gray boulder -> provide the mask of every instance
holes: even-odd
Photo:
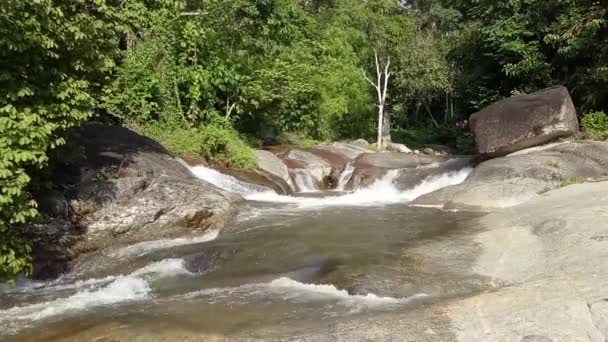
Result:
[[[318,147],[317,149],[325,150],[342,156],[350,162],[354,160],[362,154],[365,153],[370,153],[371,151],[365,148],[357,146],[357,145],[341,143],[340,142],[336,142],[330,145],[323,145]]]
[[[83,253],[99,250],[111,246],[201,233],[210,229],[222,229],[232,216],[235,210],[234,204],[242,200],[239,196],[225,193],[214,186],[194,177],[186,166],[156,142],[121,127],[88,124],[80,128],[80,142],[84,148],[86,157],[80,163],[61,172],[77,175],[66,184],[58,184],[64,191],[65,202],[69,203],[68,215],[54,216],[56,209],[44,213],[53,218],[50,223],[24,227],[24,231],[36,242],[34,248],[50,253],[36,253],[34,261],[34,275],[38,277],[53,277],[68,269],[65,264]],[[64,264],[54,268],[47,260],[62,260]]]
[[[413,151],[403,144],[395,143],[391,142],[387,142],[386,145],[386,149],[391,152],[396,152],[410,154],[408,153],[413,153]]]
[[[459,209],[475,211],[492,211],[520,204],[537,197],[541,194],[550,190],[573,183],[583,182],[592,179],[600,179],[608,176],[608,143],[604,142],[578,141],[569,143],[563,143],[521,151],[512,155],[487,161],[477,166],[464,183],[444,188],[416,199],[413,204],[418,205],[444,206],[448,209]]]
[[[358,146],[364,148],[368,149],[366,148],[370,147],[370,143],[367,140],[363,139],[359,139],[352,142],[352,145]]]
[[[288,167],[281,159],[271,152],[263,150],[255,150],[256,158],[257,168],[268,175],[276,181],[278,180],[277,184],[278,183],[284,183],[283,187],[288,187],[285,192],[292,192],[295,188],[295,187],[289,173]]]
[[[444,175],[456,172],[465,169],[470,169],[473,164],[473,158],[465,156],[460,156],[449,160],[425,165],[414,168],[401,169],[393,184],[400,190],[404,191],[412,189],[426,180],[435,179]]]
[[[359,156],[354,162],[354,170],[353,175],[346,187],[346,190],[352,190],[369,186],[382,177],[390,170],[403,169],[410,169],[414,170],[420,167],[428,166],[432,164],[444,162],[447,158],[439,156],[420,155],[399,153],[367,153]]]
[[[324,182],[325,178],[331,176],[333,168],[330,163],[314,153],[298,149],[291,149],[285,157],[286,161],[290,164],[296,165],[305,170],[311,175],[318,184],[322,184]]]
[[[494,157],[503,156],[516,151],[543,144],[562,138],[575,136],[579,131],[579,125],[576,110],[567,89],[562,86],[552,87],[532,94],[507,98],[481,110],[470,117],[470,127],[474,134],[479,153]]]

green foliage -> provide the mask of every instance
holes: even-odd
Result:
[[[15,226],[26,223],[37,215],[36,204],[27,192],[33,173],[45,166],[48,160],[47,152],[64,143],[62,135],[67,128],[75,126],[92,115],[95,107],[95,94],[111,69],[118,54],[119,36],[125,30],[121,9],[103,0],[97,0],[93,3],[83,0],[4,0],[0,5],[0,71],[0,278],[11,278],[20,272],[28,272],[30,247],[15,231]]]
[[[417,0],[413,1],[375,0],[362,1],[238,0],[3,0],[0,4],[0,126],[0,279],[28,270],[29,248],[14,228],[37,216],[36,205],[27,191],[46,165],[53,150],[64,143],[65,132],[97,113],[110,120],[124,123],[159,141],[176,153],[192,153],[242,168],[253,165],[253,154],[245,139],[257,143],[275,141],[284,132],[296,132],[304,143],[341,138],[372,138],[376,126],[374,110],[376,94],[361,74],[376,75],[373,59],[374,53],[392,61],[387,108],[396,129],[392,140],[414,147],[429,144],[443,144],[458,148],[463,153],[471,152],[472,136],[461,128],[471,113],[499,99],[517,93],[528,93],[549,85],[566,84],[581,112],[590,112],[583,119],[583,128],[593,139],[608,139],[608,121],[602,111],[608,108],[608,7],[606,0],[554,1],[532,0]]]
[[[430,145],[432,144],[449,146],[455,148],[460,154],[469,154],[474,153],[475,147],[472,135],[467,130],[442,126],[438,128],[432,127],[424,127],[409,129],[397,129],[392,132],[392,140],[397,143],[401,143],[412,148],[419,148],[425,145]]]
[[[215,122],[204,126],[196,127],[188,127],[184,125],[180,125],[158,122],[146,126],[135,128],[138,132],[151,138],[159,142],[169,150],[178,155],[196,155],[201,156],[210,161],[219,162],[227,166],[247,169],[255,166],[255,155],[253,151],[236,131],[229,126],[220,122]]]
[[[597,140],[604,140],[608,139],[608,115],[603,112],[592,112],[584,115],[581,122],[583,132],[584,132],[587,138]]]

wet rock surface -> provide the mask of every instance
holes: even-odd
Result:
[[[125,128],[92,124],[86,124],[80,130],[81,142],[85,151],[85,158],[77,165],[72,166],[67,172],[75,175],[69,183],[59,185],[63,190],[63,198],[53,194],[50,199],[44,194],[40,195],[42,203],[55,203],[47,214],[55,217],[50,223],[32,225],[24,228],[26,235],[34,237],[34,249],[41,251],[34,256],[34,276],[43,278],[55,277],[67,269],[70,261],[82,253],[94,251],[118,244],[132,243],[203,232],[209,229],[222,229],[234,212],[234,204],[242,200],[239,196],[225,193],[216,187],[193,176],[185,165],[157,143]],[[55,264],[52,260],[62,261]]]
[[[291,178],[287,165],[278,157],[273,152],[262,150],[255,150],[256,158],[257,168],[271,177],[271,179],[276,179],[276,182],[280,187],[283,183],[284,192],[289,193],[295,191],[295,186]]]
[[[512,206],[523,203],[537,197],[544,192],[569,184],[583,182],[595,179],[602,179],[608,176],[608,142],[579,141],[554,144],[518,152],[511,155],[486,161],[477,166],[464,183],[444,188],[419,198],[414,203],[420,205],[443,205],[448,209],[491,211]]]
[[[363,188],[369,186],[382,177],[390,170],[401,169],[403,174],[421,167],[429,166],[433,164],[444,162],[448,160],[446,157],[397,153],[370,153],[361,155],[355,160],[353,165],[355,169],[353,175],[346,188],[348,190]]]

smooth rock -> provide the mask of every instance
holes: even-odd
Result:
[[[579,125],[576,111],[568,90],[562,86],[556,86],[532,94],[507,98],[485,108],[471,116],[469,121],[480,154],[496,157],[503,156],[513,152],[550,142],[560,138],[571,137],[577,135],[579,131]]]
[[[435,153],[435,151],[433,149],[429,148],[424,148],[422,151],[422,153],[429,155],[434,155]]]
[[[390,142],[386,144],[386,149],[389,151],[393,152],[406,153],[406,154],[413,153],[411,152],[413,151],[403,144],[393,143],[394,142]]]
[[[451,303],[446,309],[460,341],[605,341],[608,334],[606,302],[608,298],[608,276],[605,271],[608,260],[608,181],[574,185],[549,192],[526,203],[480,218],[479,223],[486,229],[475,238],[483,250],[474,267],[475,273],[492,278],[497,289]]]
[[[181,160],[171,155],[158,143],[122,127],[87,124],[79,129],[81,143],[84,148],[86,157],[80,163],[60,172],[75,175],[69,184],[59,184],[59,188],[70,189],[63,194],[70,205],[69,222],[58,216],[46,224],[36,224],[24,228],[26,232],[35,241],[34,248],[49,251],[45,254],[36,253],[34,263],[34,277],[55,277],[47,260],[64,260],[66,264],[83,253],[98,250],[118,244],[134,243],[165,238],[169,238],[204,232],[209,229],[222,229],[235,211],[235,203],[243,200],[238,196],[226,193],[216,187],[195,177]],[[50,227],[54,227],[57,232],[49,235]],[[69,266],[63,265],[59,269],[67,270]],[[44,214],[52,216],[52,211]]]
[[[438,206],[444,205],[446,209],[458,209],[478,211],[492,211],[520,204],[530,200],[549,190],[572,183],[581,182],[591,179],[601,179],[608,176],[608,142],[580,141],[567,143],[556,144],[547,149],[537,148],[529,152],[522,151],[512,155],[487,161],[477,166],[464,183],[439,190],[421,197],[414,201],[414,204]]]
[[[255,150],[256,158],[256,164],[258,169],[266,173],[272,177],[276,177],[277,178],[289,186],[289,192],[293,191],[296,188],[290,176],[289,171],[287,166],[281,159],[271,152],[262,150]]]
[[[352,145],[358,146],[363,148],[367,148],[371,145],[370,144],[367,140],[363,139],[359,139],[352,142]]]
[[[448,173],[453,172],[472,167],[473,163],[473,157],[461,156],[446,161],[438,162],[414,168],[402,169],[394,182],[394,184],[398,189],[403,191],[412,189],[417,185],[428,179],[435,177],[439,177]]]
[[[353,165],[355,169],[352,177],[346,187],[347,191],[369,186],[377,180],[383,177],[389,170],[400,169],[414,169],[435,163],[445,162],[448,158],[436,156],[396,153],[370,153],[368,154],[363,154],[356,159]]]
[[[296,149],[292,149],[285,157],[285,161],[294,161],[302,168],[307,170],[318,184],[322,184],[327,176],[331,176],[332,172],[332,168],[331,164],[326,161],[322,158],[310,152],[304,150]]]
[[[318,147],[317,149],[326,150],[331,152],[337,154],[341,155],[349,161],[349,162],[354,160],[362,154],[365,153],[370,153],[371,151],[365,148],[360,147],[356,145],[337,142],[330,145],[323,145]]]

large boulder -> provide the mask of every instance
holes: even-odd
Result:
[[[550,142],[560,138],[575,136],[579,131],[579,125],[576,110],[567,89],[562,86],[558,86],[540,91],[532,94],[507,98],[481,110],[470,117],[470,127],[474,134],[479,153],[493,157],[503,156],[520,150]]]
[[[284,192],[290,193],[296,188],[290,176],[287,165],[281,159],[271,152],[263,150],[255,150],[256,158],[257,168],[266,174],[282,188],[284,188]]]
[[[214,186],[196,178],[184,164],[165,150],[161,145],[152,140],[139,135],[125,128],[86,123],[79,131],[80,143],[84,147],[85,157],[79,164],[66,167],[59,172],[64,175],[69,174],[74,177],[63,177],[65,183],[57,185],[63,190],[63,197],[53,193],[50,200],[46,194],[36,194],[41,203],[64,202],[68,203],[55,208],[63,208],[64,214],[56,210],[44,212],[53,219],[48,223],[24,227],[25,233],[33,238],[37,252],[34,256],[35,277],[53,277],[66,270],[68,262],[81,254],[120,244],[127,244],[200,233],[212,229],[222,229],[235,210],[234,203],[241,201],[241,197],[225,193]]]
[[[443,206],[448,209],[459,209],[477,211],[492,211],[520,204],[534,198],[547,191],[572,183],[583,182],[590,179],[601,179],[608,176],[608,142],[577,141],[562,143],[521,151],[505,157],[489,160],[477,166],[464,183],[444,188],[416,199],[413,204],[428,206]]]

